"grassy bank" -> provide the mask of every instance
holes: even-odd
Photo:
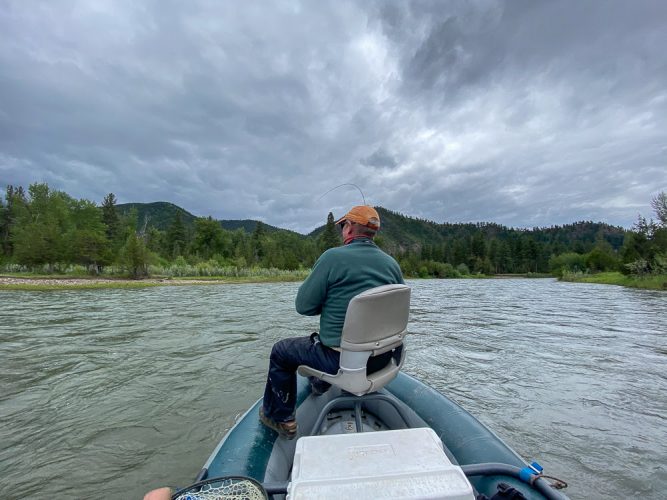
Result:
[[[534,279],[554,278],[553,274],[547,273],[532,273],[517,273],[513,274],[509,273],[498,274],[486,276],[486,277],[494,279],[515,279],[519,278]]]
[[[107,289],[135,289],[153,287],[162,285],[160,283],[139,281],[132,281],[98,282],[92,281],[85,283],[72,283],[71,280],[64,279],[59,282],[53,282],[57,280],[40,281],[40,280],[23,281],[19,283],[8,283],[0,282],[0,291],[6,290],[23,291],[43,291],[66,290],[84,290]]]
[[[594,274],[572,273],[565,273],[561,279],[562,281],[617,285],[636,288],[655,290],[667,290],[667,275],[654,275],[643,277],[625,275],[619,272],[606,272]]]
[[[133,289],[160,286],[178,286],[228,284],[285,282],[299,281],[305,278],[305,274],[301,275],[292,271],[285,274],[272,273],[268,274],[257,274],[242,276],[185,276],[177,278],[158,276],[138,280],[114,277],[85,277],[77,276],[13,273],[0,275],[0,290],[26,290],[33,291],[109,289]]]
[[[96,276],[92,276],[78,269],[63,273],[7,272],[0,272],[0,290],[25,290],[32,291],[104,289],[133,289],[160,286],[175,286],[229,284],[260,283],[293,282],[304,280],[309,275],[309,270],[281,271],[274,269],[236,269],[227,274],[215,275],[207,275],[195,274],[191,275],[153,274],[143,279],[132,279],[125,275],[118,273],[106,273]],[[473,274],[457,275],[456,279],[536,278],[553,277],[550,275],[530,274],[496,275]],[[406,276],[406,279],[421,279],[414,276]],[[443,278],[428,277],[423,279],[449,279]]]

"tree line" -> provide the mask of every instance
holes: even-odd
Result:
[[[122,272],[139,278],[148,274],[150,266],[158,270],[181,266],[189,272],[214,274],[221,268],[270,268],[288,271],[309,269],[324,250],[342,244],[330,212],[325,225],[307,236],[283,230],[269,231],[258,221],[251,233],[241,228],[229,230],[210,217],[195,218],[193,223],[186,223],[178,210],[166,227],[156,228],[147,217],[140,221],[135,208],[126,213],[118,209],[115,194],[109,193],[99,205],[84,199],[78,200],[43,183],[29,185],[27,192],[21,187],[8,186],[4,198],[0,197],[0,263],[34,270],[61,271],[72,265],[83,266],[89,273]],[[495,224],[439,224],[409,217],[378,207],[384,227],[376,240],[379,246],[395,257],[407,277],[454,277],[471,274],[534,273],[554,273],[615,270],[638,274],[666,272],[667,236],[667,200],[663,192],[651,201],[658,221],[647,220],[641,216],[631,231],[591,222],[528,230],[514,229]]]
[[[68,266],[79,264],[95,275],[110,267],[121,269],[135,277],[145,276],[151,264],[164,267],[173,264],[196,264],[204,262],[217,267],[233,266],[241,268],[254,267],[292,270],[311,266],[327,244],[335,246],[334,242],[327,243],[324,238],[308,239],[287,231],[267,233],[260,221],[251,234],[242,229],[228,231],[210,217],[196,218],[192,227],[185,225],[178,212],[166,230],[160,230],[150,225],[148,220],[138,220],[136,209],[124,214],[117,210],[117,201],[114,193],[109,193],[99,206],[88,200],[78,200],[61,191],[53,190],[46,184],[31,184],[26,192],[22,187],[7,186],[4,202],[0,197],[0,262],[53,272],[61,271]]]
[[[626,274],[667,274],[667,197],[664,192],[651,199],[651,204],[657,217],[656,221],[641,216],[630,230],[589,221],[545,228],[515,229],[492,223],[462,224],[438,224],[418,219],[410,219],[384,209],[381,216],[390,226],[386,231],[395,233],[388,244],[407,275],[420,276],[454,277],[467,274],[550,274],[561,276],[565,273],[580,273],[610,271],[619,271]],[[396,242],[411,241],[407,245]]]

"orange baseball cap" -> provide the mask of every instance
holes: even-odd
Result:
[[[360,206],[355,206],[346,214],[336,222],[336,226],[346,220],[366,226],[377,231],[380,227],[380,218],[378,212],[373,207],[365,205]]]

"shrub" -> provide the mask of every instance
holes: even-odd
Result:
[[[606,252],[599,248],[595,248],[586,256],[585,263],[587,268],[594,272],[618,270],[619,266],[619,261],[614,256],[607,252]]]
[[[468,267],[465,263],[461,263],[456,267],[456,271],[461,275],[469,275],[470,273],[470,271]]]
[[[561,278],[565,272],[577,273],[578,272],[583,272],[587,269],[586,260],[586,255],[584,255],[572,252],[568,252],[557,256],[552,256],[549,261],[549,269],[551,273]]]
[[[429,274],[437,278],[460,278],[460,273],[455,270],[451,264],[432,261],[429,261]]]

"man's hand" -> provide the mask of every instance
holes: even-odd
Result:
[[[149,492],[143,497],[143,500],[171,500],[172,490],[166,486],[162,488],[156,489]]]

